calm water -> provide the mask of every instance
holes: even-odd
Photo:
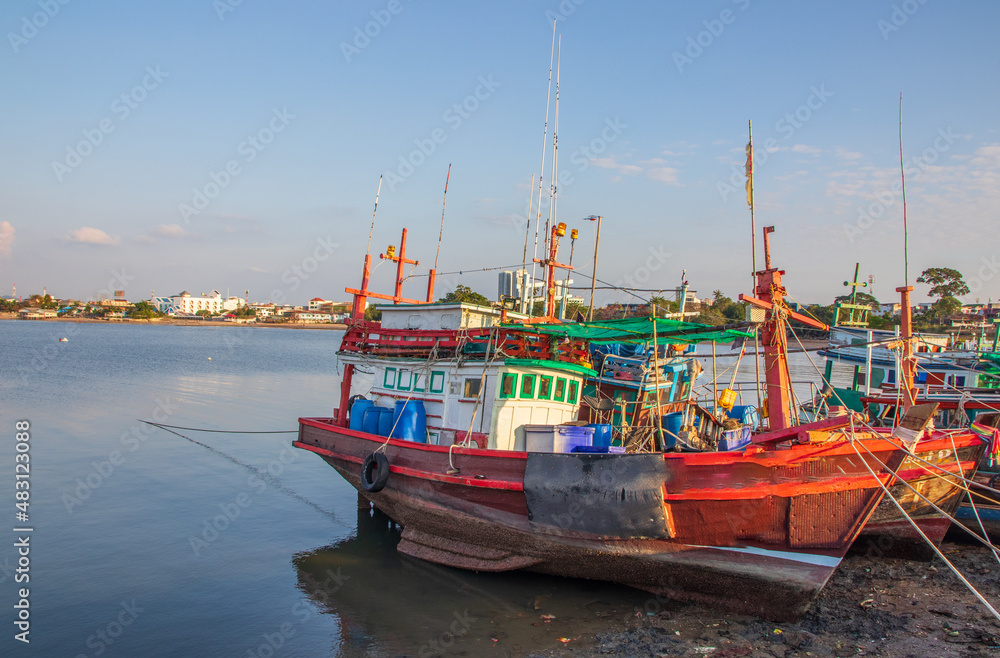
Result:
[[[161,327],[0,321],[0,431],[5,435],[4,472],[13,472],[15,420],[31,421],[30,578],[31,644],[13,640],[14,572],[18,560],[11,531],[0,554],[0,603],[6,611],[0,654],[31,656],[383,656],[462,652],[477,656],[495,648],[521,652],[559,647],[558,637],[574,637],[594,628],[595,618],[634,616],[635,609],[658,604],[643,593],[617,586],[527,574],[473,574],[412,560],[394,553],[399,531],[383,518],[358,514],[356,492],[317,456],[289,447],[293,434],[214,434],[181,432],[195,441],[139,424],[137,418],[188,427],[265,431],[294,430],[299,415],[328,415],[334,407],[339,379],[335,354],[340,332],[257,328]],[[12,477],[1,488],[8,528],[16,527]],[[545,624],[542,613],[557,617]]]

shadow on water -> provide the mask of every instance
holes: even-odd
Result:
[[[659,610],[660,604],[647,593],[603,582],[561,578],[527,572],[479,573],[450,568],[401,555],[395,550],[402,530],[379,510],[359,509],[357,533],[337,544],[296,555],[293,561],[298,571],[298,584],[321,613],[334,615],[340,620],[339,647],[333,653],[344,656],[451,655],[513,655],[565,646],[559,638],[574,640],[581,635],[608,628],[651,611],[651,604]]]

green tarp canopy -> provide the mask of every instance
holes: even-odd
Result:
[[[515,324],[501,325],[504,329],[532,334],[558,336],[575,340],[585,340],[594,343],[646,343],[654,340],[654,320],[650,317],[641,317],[579,323]],[[752,338],[754,334],[739,330],[668,319],[655,319],[655,330],[657,341],[663,343],[694,343],[711,342],[728,343],[740,338]]]

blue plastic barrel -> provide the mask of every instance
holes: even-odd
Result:
[[[386,407],[376,407],[379,411],[378,434],[380,436],[388,437],[390,433],[393,423],[394,409]]]
[[[744,405],[742,406],[735,406],[731,409],[727,411],[727,415],[731,418],[738,420],[745,425],[755,428],[760,424],[758,411],[756,407],[752,405]]]
[[[665,448],[673,448],[680,433],[683,424],[684,412],[674,412],[663,415],[662,420],[662,425],[664,433],[663,440]]]
[[[350,408],[350,422],[349,426],[351,430],[363,431],[363,422],[365,411],[375,405],[371,400],[361,399],[357,399]]]
[[[371,434],[378,434],[379,426],[379,422],[382,415],[379,407],[372,406],[365,410],[363,420],[362,431]]]
[[[392,438],[402,439],[426,444],[426,414],[422,400],[397,400],[393,415],[394,428],[391,433]]]
[[[610,446],[612,443],[612,425],[608,424],[589,424],[588,427],[594,428],[593,442],[592,446]]]

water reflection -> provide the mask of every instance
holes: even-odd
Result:
[[[528,572],[478,573],[453,569],[415,559],[396,553],[401,529],[380,511],[358,510],[358,531],[347,539],[330,546],[294,556],[299,587],[322,612],[340,618],[339,648],[334,647],[333,654],[347,656],[444,655],[483,655],[494,647],[515,653],[564,647],[558,638],[576,638],[590,630],[597,619],[622,619],[635,616],[636,608],[644,608],[651,597],[646,593],[602,582],[558,578]]]

